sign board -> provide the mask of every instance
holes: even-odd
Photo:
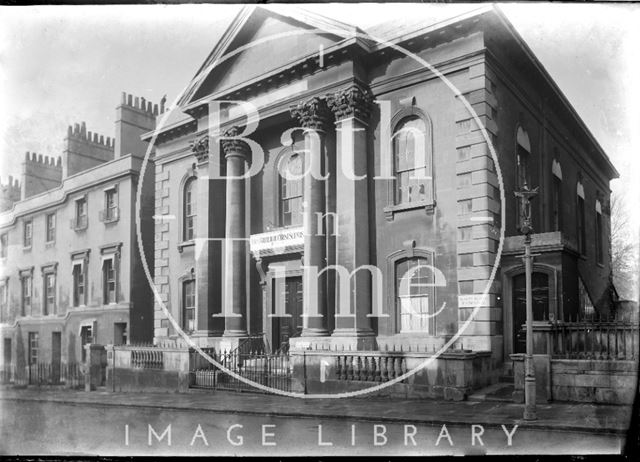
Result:
[[[258,256],[265,255],[275,255],[303,249],[304,243],[304,235],[302,226],[294,228],[287,228],[265,233],[255,234],[250,236],[250,251]]]
[[[483,294],[469,294],[465,295],[458,295],[458,308],[474,308],[479,305],[482,306],[490,306],[491,295],[489,293],[485,296],[483,301]]]

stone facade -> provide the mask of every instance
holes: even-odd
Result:
[[[257,44],[192,81],[172,122],[142,137],[156,142],[156,211],[155,256],[156,282],[164,306],[156,304],[154,331],[156,340],[179,339],[176,327],[188,332],[198,344],[227,349],[248,335],[263,334],[272,351],[286,344],[294,350],[437,351],[462,331],[452,350],[473,352],[489,358],[490,367],[481,367],[483,377],[464,381],[479,384],[500,373],[518,347],[520,255],[524,247],[517,229],[519,216],[515,194],[521,180],[541,189],[533,205],[534,241],[541,319],[560,319],[590,309],[607,313],[612,302],[609,255],[609,182],[618,172],[542,67],[498,10],[489,9],[436,26],[380,27],[366,32],[408,49],[410,56],[366,40],[352,39],[362,31],[312,15],[300,18],[257,7],[244,10],[204,64],[202,70],[238,47],[276,34],[330,26],[330,33],[301,35],[295,45],[278,38],[270,50],[286,45],[288,53],[269,54]],[[426,176],[421,184],[403,183],[394,141],[408,125],[418,128]],[[261,117],[253,132],[240,136],[247,123],[241,109],[224,109],[219,132],[209,138],[211,101],[251,101]],[[416,262],[429,268],[419,298],[401,293],[399,270]],[[306,176],[300,185],[283,180],[281,166],[301,153],[303,169],[319,168],[327,181]],[[380,270],[382,297],[377,298],[376,280],[362,270],[354,274],[346,294],[335,265],[349,272],[369,266]],[[247,143],[262,147],[264,165],[244,180],[219,177],[247,173],[261,157],[250,157]],[[405,305],[421,302],[420,322]],[[585,204],[584,220],[576,213],[578,203]],[[281,246],[266,244],[271,238],[285,242]],[[194,235],[184,231],[194,225]]]
[[[16,198],[9,209],[0,214],[0,234],[3,240],[3,253],[0,267],[3,298],[0,329],[3,366],[22,367],[30,363],[73,363],[82,361],[84,342],[104,344],[151,341],[153,316],[150,286],[144,274],[136,237],[136,192],[141,188],[140,225],[145,253],[151,262],[153,255],[153,220],[155,169],[152,156],[143,177],[141,170],[145,150],[140,151],[140,143],[131,144],[115,142],[129,129],[128,137],[136,137],[137,131],[154,129],[157,110],[146,111],[142,120],[139,107],[127,105],[123,94],[123,103],[118,108],[117,135],[115,140],[87,132],[84,123],[68,130],[64,155],[55,159],[28,154],[25,158],[22,197]],[[135,130],[119,127],[129,119],[139,125]]]

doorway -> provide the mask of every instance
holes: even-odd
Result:
[[[274,287],[274,305],[277,312],[284,312],[285,316],[273,318],[274,350],[277,350],[288,344],[289,338],[300,336],[303,326],[303,316],[302,318],[303,301],[302,276],[288,277]],[[276,304],[284,304],[284,310]]]
[[[52,332],[52,363],[51,367],[52,373],[52,382],[57,385],[60,381],[61,361],[61,332]]]
[[[512,325],[513,329],[513,353],[526,353],[526,329],[524,325],[526,322],[526,275],[522,273],[513,277],[512,292],[513,321]],[[535,271],[532,275],[532,297],[533,321],[542,321],[549,318],[549,280],[548,275]]]

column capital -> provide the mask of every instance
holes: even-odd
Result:
[[[223,139],[221,142],[222,148],[226,158],[233,156],[241,156],[245,158],[248,158],[251,151],[249,145],[245,142],[240,139]],[[224,134],[225,137],[235,137],[240,135],[241,131],[240,127],[234,126],[227,130]]]
[[[333,120],[333,114],[328,108],[326,100],[320,97],[313,97],[305,101],[301,102],[290,108],[291,116],[298,120],[304,128],[326,131],[329,125]]]
[[[336,120],[340,120],[352,117],[354,117],[366,123],[370,116],[373,105],[373,96],[368,87],[355,83],[348,87],[341,89],[334,93],[327,96],[327,102],[328,106],[335,115]]]
[[[209,139],[208,135],[205,135],[200,138],[193,140],[190,144],[192,153],[196,158],[199,164],[200,163],[208,161],[209,153]]]

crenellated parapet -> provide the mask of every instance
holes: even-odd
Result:
[[[125,106],[143,112],[156,116],[163,112],[164,112],[164,105],[165,99],[161,100],[160,108],[158,104],[154,104],[143,97],[138,97],[127,93],[122,91],[121,100],[121,106]]]
[[[22,167],[21,199],[25,199],[31,196],[41,193],[59,186],[62,181],[62,170],[63,172],[62,159],[59,157],[51,157],[36,153],[26,152]]]
[[[116,140],[108,136],[101,135],[95,132],[87,131],[85,121],[80,124],[76,124],[68,127],[67,137],[101,146],[112,149],[114,148],[115,141]]]
[[[128,155],[132,155],[136,157],[143,158],[147,152],[148,142],[140,140],[142,135],[155,129],[156,117],[164,111],[164,97],[159,106],[147,100],[143,97],[139,97],[123,92],[121,96],[121,100],[116,109],[115,138],[115,145],[114,150],[116,158]]]
[[[115,139],[93,132],[87,131],[85,121],[68,127],[63,156],[63,177],[66,178],[94,167],[114,159]]]
[[[14,178],[9,175],[7,183],[0,179],[0,213],[11,208],[15,202],[19,201],[21,197],[21,188],[20,183],[18,178]]]

